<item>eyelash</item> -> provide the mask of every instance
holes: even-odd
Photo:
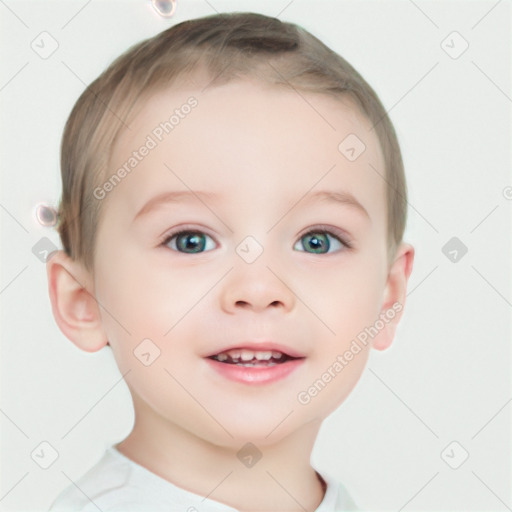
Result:
[[[344,251],[349,250],[347,249],[352,249],[353,245],[346,235],[343,235],[341,231],[333,229],[328,226],[319,225],[319,226],[313,228],[307,231],[299,236],[299,240],[307,235],[314,234],[318,234],[318,233],[331,235],[331,236],[339,241],[344,247]]]
[[[305,236],[312,234],[327,234],[338,240],[345,248],[335,252],[346,251],[352,249],[353,245],[351,241],[347,239],[347,237],[331,227],[323,225],[319,225],[305,232],[298,237],[298,241]],[[180,235],[193,233],[200,234],[205,234],[213,239],[214,238],[207,233],[196,228],[184,226],[178,230],[167,233],[160,239],[159,246],[166,247],[172,239]],[[332,253],[322,253],[323,255]],[[182,253],[185,254],[194,254],[192,253]],[[181,252],[172,250],[175,252]],[[313,252],[308,254],[314,254]]]

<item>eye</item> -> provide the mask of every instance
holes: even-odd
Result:
[[[347,249],[351,247],[350,244],[331,232],[321,229],[315,229],[309,231],[301,237],[294,247],[295,250],[301,250],[296,248],[300,245],[305,249],[305,252],[309,252],[310,248],[312,254],[325,254],[331,252],[336,252],[343,248]],[[330,248],[335,250],[329,252]]]
[[[211,237],[200,231],[188,230],[184,230],[168,235],[162,243],[161,245],[166,246],[173,250],[190,254],[200,253],[212,249],[211,244],[207,244],[208,240],[213,241]],[[206,249],[207,245],[209,249]]]
[[[340,236],[337,235],[328,230],[321,228],[315,228],[302,235],[295,245],[293,249],[314,254],[325,254],[351,248],[351,244]],[[191,229],[184,229],[167,235],[160,245],[168,248],[174,251],[189,254],[196,254],[208,251],[215,248],[215,243],[211,237],[202,231]],[[300,250],[299,246],[303,247]]]

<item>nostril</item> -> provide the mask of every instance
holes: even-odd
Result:
[[[250,307],[250,304],[248,302],[241,300],[237,301],[236,301],[235,305],[238,307],[242,307],[245,308]],[[281,301],[277,300],[275,301],[273,301],[268,305],[274,307],[279,306],[282,304]]]

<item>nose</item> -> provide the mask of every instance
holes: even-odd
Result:
[[[220,299],[222,309],[229,314],[233,314],[241,310],[247,310],[259,312],[269,309],[278,309],[285,313],[294,309],[296,297],[283,275],[279,275],[279,271],[270,268],[264,264],[244,264],[235,267],[228,275],[224,281]]]

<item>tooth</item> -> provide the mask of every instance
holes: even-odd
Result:
[[[240,356],[243,362],[244,361],[250,361],[253,359],[255,355],[253,351],[249,350],[242,349],[241,352]]]
[[[270,360],[272,356],[272,352],[270,351],[263,351],[261,352],[257,352],[255,353],[255,357],[259,360]]]
[[[276,351],[255,351],[247,349],[233,349],[217,354],[216,359],[222,362],[231,359],[234,364],[240,361],[244,362],[248,362],[256,359],[259,361],[268,361],[272,358],[276,359],[280,359],[283,357],[283,353]]]

